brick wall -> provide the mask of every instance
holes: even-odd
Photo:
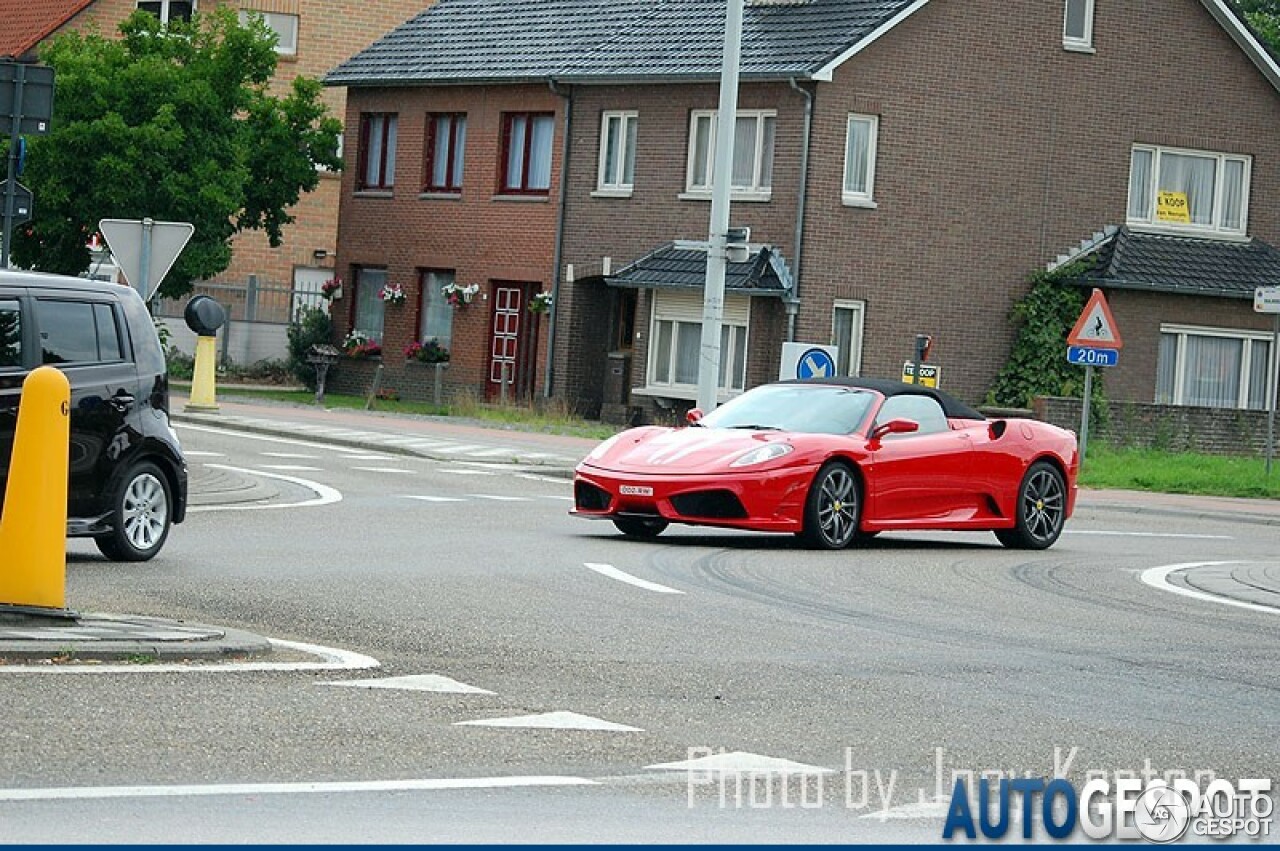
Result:
[[[450,380],[483,393],[487,385],[493,305],[491,292],[495,281],[526,282],[541,290],[551,290],[563,127],[562,98],[543,85],[518,87],[453,87],[398,89],[354,89],[349,93],[346,144],[353,166],[342,175],[338,267],[350,290],[334,308],[335,331],[339,339],[351,328],[357,267],[385,267],[391,281],[401,283],[407,295],[406,305],[386,308],[383,347],[389,373],[406,345],[419,336],[420,270],[454,270],[458,284],[479,283],[481,290],[473,303],[453,310]],[[515,198],[499,196],[502,113],[536,111],[557,114],[550,191],[547,195]],[[467,113],[467,129],[462,192],[456,197],[422,196],[425,130],[428,113]],[[398,115],[395,185],[390,193],[355,192],[355,168],[360,114],[366,112],[390,112]],[[539,322],[534,385],[540,393],[546,355],[548,318],[522,313],[522,322]]]
[[[1099,439],[1116,445],[1164,449],[1177,452],[1190,451],[1219,455],[1264,455],[1266,450],[1267,412],[1113,401],[1108,404],[1106,417],[1099,424],[1091,425],[1090,440]],[[1039,396],[1033,403],[1036,418],[1079,432],[1081,420],[1081,399]]]

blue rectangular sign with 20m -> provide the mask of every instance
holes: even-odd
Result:
[[[1067,358],[1070,363],[1078,365],[1105,367],[1118,365],[1118,350],[1078,346],[1069,346],[1067,354]]]

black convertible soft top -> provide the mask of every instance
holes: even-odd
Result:
[[[894,380],[856,377],[828,377],[822,378],[788,380],[779,383],[816,384],[830,385],[872,390],[880,393],[886,397],[911,394],[928,396],[934,399],[940,404],[948,418],[954,418],[976,420],[986,420],[984,415],[941,391],[920,385],[909,384]]]

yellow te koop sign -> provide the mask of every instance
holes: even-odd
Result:
[[[1185,224],[1191,223],[1187,194],[1183,192],[1160,191],[1157,196],[1156,215],[1157,221]]]

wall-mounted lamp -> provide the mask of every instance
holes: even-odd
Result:
[[[313,251],[313,258],[318,262],[325,260],[329,254],[328,250],[324,248],[318,248]]]

